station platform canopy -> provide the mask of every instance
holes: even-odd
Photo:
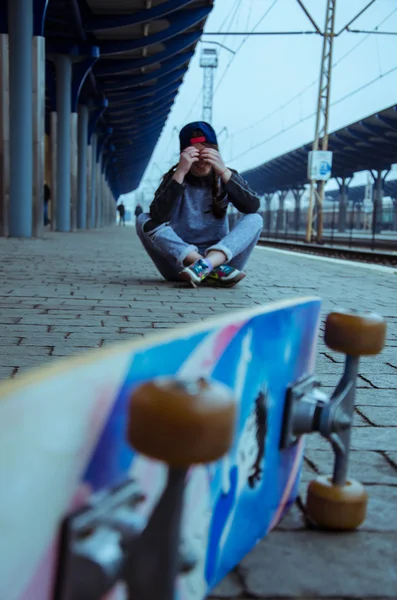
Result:
[[[362,202],[365,196],[365,186],[363,185],[353,186],[355,185],[350,185],[347,190],[347,195],[349,200],[353,202]],[[386,180],[383,185],[383,196],[390,197],[397,200],[397,179],[393,179],[391,180]],[[333,201],[338,201],[340,197],[340,193],[339,189],[335,189],[331,190],[325,190],[326,199]]]
[[[78,96],[80,103],[91,103],[92,110],[100,112],[101,135],[106,137],[106,143],[111,150],[113,179],[120,194],[131,192],[138,187],[185,76],[207,18],[213,7],[213,0],[53,0],[48,3],[44,26],[44,35],[46,39],[46,102],[47,124],[51,112],[56,110],[56,70],[53,58],[63,53],[71,54],[87,73]],[[76,85],[81,85],[81,78],[76,78]]]
[[[329,148],[333,153],[332,177],[345,178],[352,177],[354,173],[367,170],[389,170],[393,164],[397,162],[397,104],[349,125],[330,134],[329,139]],[[307,168],[308,154],[313,146],[309,143],[247,171],[242,174],[254,190],[259,194],[272,193],[283,190],[300,188],[309,182],[307,178]]]

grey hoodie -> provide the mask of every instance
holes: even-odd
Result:
[[[198,178],[188,175],[182,185],[175,181],[172,175],[164,179],[155,194],[154,199],[150,207],[151,220],[145,226],[145,231],[149,232],[163,223],[168,223],[179,236],[187,243],[202,246],[210,246],[221,240],[229,231],[228,218],[226,213],[222,218],[215,217],[211,210],[212,204],[212,190],[209,178]],[[221,189],[222,197],[220,204],[221,208],[227,208],[229,203],[233,204],[239,212],[247,214],[257,212],[260,205],[259,199],[246,182],[237,172],[232,171],[232,176],[227,184],[223,184]]]

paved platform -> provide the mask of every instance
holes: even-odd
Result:
[[[254,251],[249,266],[249,276],[236,288],[225,290],[206,288],[197,290],[163,282],[139,245],[132,227],[65,234],[48,233],[45,240],[0,240],[0,378],[17,377],[28,368],[128,338],[140,337],[160,328],[168,328],[241,308],[299,295],[318,295],[324,298],[323,313],[340,306],[376,310],[388,319],[387,347],[380,357],[362,360],[360,371],[350,474],[367,484],[370,496],[368,519],[359,531],[352,534],[329,534],[307,529],[299,502],[275,531],[258,545],[214,592],[212,599],[287,598],[397,598],[397,272],[392,269],[349,263],[261,248]],[[315,475],[330,470],[331,452],[319,436],[309,436],[302,485],[302,499],[306,482]],[[326,349],[320,339],[318,370],[326,388],[334,386],[341,368],[340,357]]]

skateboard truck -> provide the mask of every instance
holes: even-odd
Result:
[[[320,476],[309,484],[307,499],[307,515],[316,524],[325,528],[343,530],[355,529],[365,520],[367,500],[367,494],[362,484],[347,477],[358,368],[360,356],[373,355],[380,353],[384,345],[386,324],[383,318],[373,313],[361,313],[354,311],[342,311],[332,313],[327,317],[325,328],[325,342],[330,349],[346,355],[343,375],[330,397],[320,390],[320,385],[316,377],[308,377],[289,387],[285,405],[283,432],[280,443],[281,450],[294,445],[301,435],[314,432],[318,432],[331,443],[335,457],[333,476]]]
[[[170,378],[159,378],[139,386],[133,393],[130,404],[126,437],[135,450],[151,458],[165,462],[169,466],[166,486],[146,525],[136,516],[136,506],[145,499],[133,480],[98,496],[92,505],[70,516],[64,523],[55,595],[54,600],[101,600],[119,583],[124,584],[129,599],[150,600],[174,600],[177,575],[194,569],[196,560],[181,543],[181,522],[186,475],[192,465],[216,461],[228,451],[233,439],[236,405],[229,389],[222,384],[203,380],[181,381]]]

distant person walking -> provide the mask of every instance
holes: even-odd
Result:
[[[121,226],[122,222],[125,227],[125,207],[122,201],[117,207],[117,211],[119,212],[119,225]]]
[[[50,221],[48,215],[49,202],[51,199],[51,194],[50,189],[46,181],[44,184],[44,225],[46,226],[50,224]]]
[[[141,205],[139,203],[136,205],[135,212],[135,217],[137,217],[141,214],[143,213],[143,209]]]

